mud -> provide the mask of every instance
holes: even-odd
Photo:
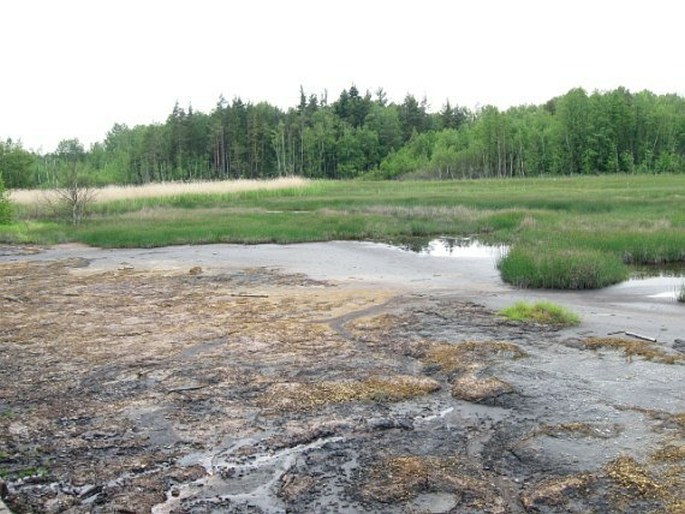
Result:
[[[590,294],[544,294],[582,312],[583,324],[568,330],[505,322],[494,309],[517,298],[543,295],[510,289],[499,281],[490,263],[476,257],[457,264],[437,257],[413,256],[380,245],[332,243],[289,247],[238,247],[227,245],[107,251],[75,246],[44,249],[11,247],[0,250],[0,476],[6,483],[5,503],[14,512],[278,513],[282,512],[481,513],[560,512],[682,512],[685,508],[685,395],[683,391],[683,306],[619,290]],[[657,342],[640,349],[617,330],[657,333]]]

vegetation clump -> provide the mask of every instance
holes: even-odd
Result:
[[[311,408],[331,404],[358,401],[375,402],[396,402],[428,394],[440,390],[440,385],[430,378],[400,375],[381,378],[376,377],[361,381],[328,381],[312,384],[299,383],[295,384],[281,384],[272,388],[266,399],[266,403],[277,407],[295,409]]]
[[[463,372],[473,370],[496,356],[502,356],[512,359],[524,358],[527,354],[520,347],[512,343],[503,341],[467,341],[456,344],[450,344],[446,343],[431,345],[426,351],[423,359],[425,363],[436,366],[444,373]]]
[[[578,315],[560,306],[548,301],[540,301],[533,304],[524,301],[520,301],[499,311],[498,314],[508,320],[522,322],[531,322],[545,325],[560,326],[574,326],[580,324],[580,319]]]
[[[527,511],[536,511],[542,506],[558,506],[567,503],[569,496],[578,491],[582,491],[588,488],[595,478],[591,473],[581,473],[574,475],[550,478],[528,487],[521,493],[520,498],[521,502]]]
[[[451,395],[460,400],[478,403],[485,402],[491,402],[503,395],[514,392],[514,388],[511,384],[491,375],[487,371],[487,365],[497,357],[503,357],[511,360],[522,358],[527,355],[522,349],[513,343],[500,341],[468,341],[456,344],[445,343],[430,345],[425,351],[422,359],[425,364],[436,367],[442,372],[452,377],[451,384]]]
[[[654,499],[664,497],[664,489],[650,474],[644,467],[631,457],[627,456],[620,456],[606,465],[605,469],[608,476],[615,482],[622,487],[642,497],[649,499]]]
[[[562,437],[566,436],[577,437],[600,438],[611,438],[621,431],[621,427],[617,425],[611,426],[601,426],[584,422],[570,422],[553,425],[544,424],[538,432],[551,437]]]
[[[681,444],[679,445],[668,445],[658,450],[652,455],[652,460],[658,462],[672,462],[685,461],[685,444]]]
[[[405,455],[382,458],[372,466],[369,473],[368,482],[363,491],[363,497],[384,503],[401,502],[407,502],[422,493],[431,492],[466,493],[481,501],[488,500],[497,502],[499,498],[497,494],[488,483],[469,468],[468,464],[457,458],[447,457]]]
[[[514,388],[511,384],[495,377],[481,377],[476,374],[469,373],[461,376],[452,382],[451,393],[454,398],[476,403],[491,401],[500,396],[513,392]]]
[[[570,248],[564,249],[545,249],[515,246],[499,261],[498,266],[503,280],[518,287],[554,289],[597,289],[628,279],[628,269],[616,255],[595,250]]]
[[[635,356],[641,357],[648,360],[666,364],[675,364],[684,361],[685,357],[681,355],[670,354],[665,352],[656,346],[644,341],[637,341],[620,338],[614,338],[610,337],[602,338],[593,338],[585,338],[582,342],[584,348],[596,350],[603,348],[613,349],[622,351],[626,358],[631,359]]]

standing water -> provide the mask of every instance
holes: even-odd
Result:
[[[469,237],[457,238],[443,237],[434,239],[411,239],[396,243],[401,248],[422,255],[428,255],[436,257],[469,258],[492,258],[496,262],[508,252],[508,245],[493,245],[485,244],[477,239]]]

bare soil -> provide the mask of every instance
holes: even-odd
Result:
[[[216,246],[189,250],[183,259],[131,250],[102,254],[75,246],[63,251],[10,247],[0,251],[0,476],[6,484],[5,504],[14,512],[279,513],[283,512],[478,513],[685,512],[685,400],[683,396],[684,363],[675,320],[668,337],[642,352],[616,334],[601,345],[601,316],[570,330],[504,321],[490,308],[510,294],[501,286],[482,286],[444,287],[449,277],[436,281],[375,281],[322,270],[321,260],[304,248],[298,258],[316,260],[316,273],[305,274],[296,266],[269,266],[257,259],[240,259]]]

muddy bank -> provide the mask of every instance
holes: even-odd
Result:
[[[678,351],[683,320],[646,302],[621,299],[622,309],[609,317],[612,301],[582,302],[583,295],[564,296],[584,308],[584,323],[574,331],[505,323],[491,309],[523,293],[506,288],[483,263],[423,259],[383,247],[335,244],[291,247],[210,247],[109,251],[70,246],[38,252],[6,251],[0,259],[2,318],[0,326],[0,470],[7,484],[6,504],[15,512],[551,512],[681,512],[685,501],[685,411],[683,354]],[[661,335],[651,354],[627,354],[623,345],[607,343],[616,326],[628,319],[641,330],[652,326],[656,317]],[[606,344],[589,344],[590,337],[607,339]]]

